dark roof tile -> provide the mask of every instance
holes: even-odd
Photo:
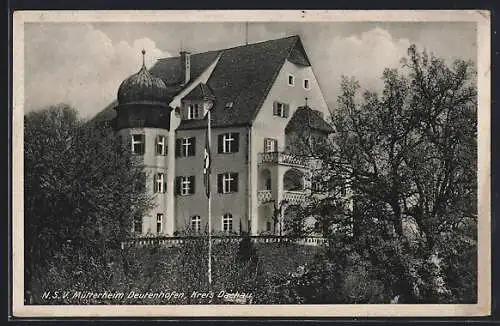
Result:
[[[250,125],[255,117],[275,81],[280,70],[287,58],[298,64],[309,65],[309,61],[298,35],[220,50],[201,53],[191,55],[191,82],[199,76],[220,56],[219,60],[206,84],[213,94],[215,98],[211,116],[212,127],[220,127],[242,125]],[[169,98],[172,98],[182,90],[186,85],[182,85],[182,73],[180,57],[172,57],[159,60],[150,70],[151,74],[161,78],[167,86]],[[178,129],[185,129],[202,128],[207,125],[205,120],[187,120],[180,123]],[[228,107],[227,103],[232,103],[232,107]],[[99,114],[103,116],[110,116],[105,114]]]
[[[214,101],[215,97],[210,87],[203,83],[199,83],[193,90],[186,95],[183,99],[188,100],[199,100],[203,99],[207,100],[210,99]]]

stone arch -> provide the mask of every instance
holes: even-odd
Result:
[[[271,190],[272,182],[270,169],[262,169],[259,175],[259,189],[262,190]]]

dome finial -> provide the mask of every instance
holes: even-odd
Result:
[[[142,65],[145,66],[145,56],[146,52],[144,48],[143,48],[141,52],[142,54],[142,61],[143,61]]]

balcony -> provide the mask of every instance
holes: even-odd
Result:
[[[268,163],[279,164],[297,167],[307,168],[309,165],[309,158],[305,157],[298,156],[281,152],[269,152],[265,153],[260,153],[260,163]]]
[[[284,191],[283,194],[283,198],[281,198],[291,204],[298,204],[302,203],[306,200],[307,196],[307,195],[306,191]]]
[[[271,190],[259,190],[257,194],[257,198],[260,203],[264,203],[268,202],[272,200],[272,195]]]

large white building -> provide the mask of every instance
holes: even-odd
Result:
[[[182,51],[178,57],[161,59],[148,71],[143,64],[138,72],[123,81],[119,88],[117,101],[98,115],[98,119],[112,119],[119,135],[129,143],[133,152],[144,161],[148,174],[146,188],[156,196],[156,206],[148,216],[138,217],[134,226],[136,234],[173,235],[186,229],[205,230],[208,223],[208,204],[203,181],[203,161],[207,122],[207,110],[211,109],[212,145],[211,149],[212,165],[211,183],[212,213],[212,230],[229,233],[247,231],[254,235],[264,232],[276,232],[283,229],[282,221],[276,225],[273,219],[276,207],[285,202],[286,208],[303,202],[310,187],[309,160],[294,153],[293,143],[299,133],[307,130],[318,140],[327,136],[333,131],[324,118],[330,113],[299,35],[284,38],[219,50],[192,54]]]

